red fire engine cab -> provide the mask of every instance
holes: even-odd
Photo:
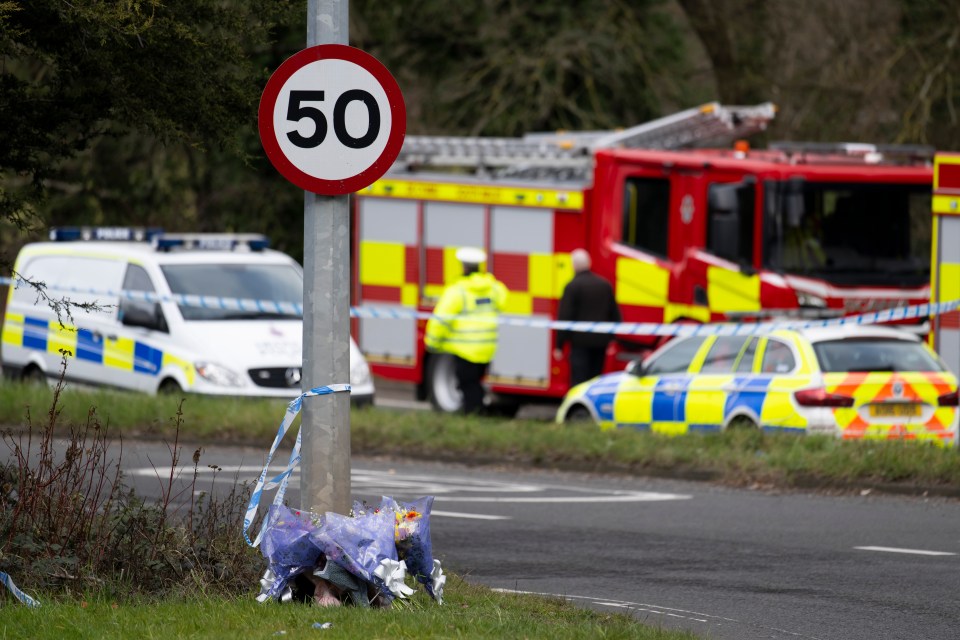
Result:
[[[568,364],[552,354],[553,332],[545,322],[556,318],[560,295],[573,274],[569,253],[581,246],[591,253],[594,271],[612,281],[625,323],[747,321],[780,317],[845,315],[930,300],[932,148],[841,144],[783,143],[753,151],[740,142],[728,149],[688,147],[741,139],[764,128],[774,114],[773,104],[734,108],[712,103],[622,131],[544,134],[506,138],[408,137],[398,163],[385,177],[356,195],[354,206],[354,334],[376,376],[415,383],[419,396],[445,412],[460,406],[451,360],[423,350],[424,314],[430,312],[444,287],[461,275],[455,252],[462,246],[482,247],[488,254],[487,268],[511,290],[497,353],[486,379],[494,406],[507,413],[528,402],[557,400],[568,390]],[[607,371],[620,368],[658,344],[660,337],[620,334],[608,350]]]

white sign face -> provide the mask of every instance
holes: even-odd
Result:
[[[360,50],[340,45],[320,45],[300,52],[285,62],[269,80],[260,104],[260,139],[270,160],[287,179],[307,190],[326,195],[337,195],[357,191],[371,184],[387,170],[399,153],[405,131],[405,110],[399,89],[392,77],[378,61]]]

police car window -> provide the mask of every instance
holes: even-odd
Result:
[[[753,337],[743,350],[742,354],[736,366],[736,372],[752,372],[757,347],[759,340],[757,337]]]
[[[823,372],[912,371],[944,371],[942,364],[927,351],[921,343],[912,341],[880,338],[838,340],[814,343],[814,350]]]
[[[793,370],[796,366],[796,362],[792,351],[789,346],[781,342],[775,340],[771,340],[767,343],[762,362],[762,373],[787,373]]]
[[[161,270],[174,294],[263,301],[262,305],[251,305],[243,310],[227,308],[218,304],[206,307],[180,304],[179,307],[184,320],[226,320],[284,318],[298,319],[303,316],[294,309],[302,305],[303,291],[302,275],[293,265],[237,264],[178,264],[161,266]]]
[[[701,368],[701,373],[728,373],[732,371],[742,348],[748,338],[744,336],[720,336],[715,341],[708,352]]]
[[[661,374],[685,372],[705,339],[702,335],[679,339],[659,354],[649,364],[646,371],[646,375],[657,375]]]

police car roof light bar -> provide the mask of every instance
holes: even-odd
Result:
[[[163,233],[163,229],[155,227],[114,227],[100,226],[96,227],[83,226],[79,227],[55,227],[50,229],[48,238],[52,241],[115,241],[138,242],[150,241]]]

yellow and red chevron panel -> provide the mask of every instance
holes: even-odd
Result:
[[[956,407],[939,407],[938,398],[954,390],[951,374],[930,372],[852,372],[825,374],[826,392],[853,397],[856,403],[851,408],[834,408],[834,416],[844,439],[901,439],[930,441],[945,445],[950,444],[954,436],[953,427],[957,411]],[[889,416],[870,417],[872,406],[891,409],[902,407],[909,410],[903,416],[891,411]]]

